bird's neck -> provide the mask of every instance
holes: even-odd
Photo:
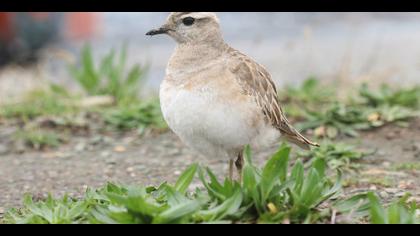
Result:
[[[228,45],[222,40],[209,43],[186,43],[178,44],[168,64],[168,69],[172,71],[198,69],[215,60],[223,56],[228,47]]]

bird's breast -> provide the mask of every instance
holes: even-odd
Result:
[[[229,84],[214,80],[199,85],[188,83],[175,85],[170,80],[166,80],[161,84],[160,94],[161,106],[164,117],[170,128],[185,142],[193,147],[205,142],[209,142],[216,146],[222,146],[228,148],[233,148],[240,147],[249,143],[258,133],[264,122],[260,112],[252,101]]]

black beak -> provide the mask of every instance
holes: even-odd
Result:
[[[169,30],[168,28],[160,27],[162,28],[156,29],[150,30],[150,31],[146,33],[146,35],[151,36],[152,36],[160,34],[164,34],[168,32]]]

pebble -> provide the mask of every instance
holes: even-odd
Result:
[[[410,189],[415,187],[414,184],[414,182],[410,180],[406,181],[400,181],[398,185],[398,188],[403,189]]]
[[[385,188],[385,191],[388,193],[395,194],[400,191],[398,190],[400,189],[392,188]]]
[[[125,170],[128,172],[133,172],[134,170],[134,168],[133,167],[129,167]]]
[[[8,153],[9,151],[8,147],[6,145],[0,144],[0,155],[3,155]]]
[[[411,197],[406,201],[409,203],[414,202],[418,204],[420,204],[420,197]]]
[[[375,185],[371,185],[369,188],[369,190],[373,191],[377,190],[377,187]]]
[[[78,152],[81,152],[85,150],[86,148],[86,144],[84,143],[79,143],[75,146],[75,150]]]
[[[0,207],[0,214],[4,214],[5,213],[5,209],[2,207]]]
[[[382,163],[383,166],[387,168],[391,166],[391,163],[387,161],[386,161]]]
[[[388,132],[390,133],[386,134],[386,138],[390,140],[395,138],[396,136],[397,135],[393,132]]]
[[[140,170],[144,170],[148,168],[144,165],[137,165],[137,169]]]
[[[407,193],[403,192],[399,192],[394,195],[397,197],[402,197]]]
[[[59,176],[58,173],[59,172],[53,171],[48,171],[48,176],[52,178],[54,178]]]
[[[389,198],[389,194],[385,191],[381,191],[379,194],[381,198],[385,199]]]
[[[26,146],[24,142],[20,140],[16,142],[15,143],[15,149],[17,153],[24,153],[26,149]]]
[[[116,146],[114,149],[114,151],[119,153],[127,151],[125,150],[127,149],[123,146]]]
[[[97,136],[93,137],[90,141],[90,144],[95,145],[99,144],[103,141],[103,137],[101,136]]]
[[[86,191],[88,189],[88,185],[82,185],[81,189],[82,187],[82,191]]]
[[[416,142],[418,143],[414,143],[413,146],[413,150],[416,151],[420,150],[420,142]]]
[[[104,152],[101,152],[100,156],[104,158],[109,157],[111,156],[111,152],[107,151],[102,151]]]
[[[181,171],[177,170],[173,172],[175,173],[174,174],[178,176],[179,175],[181,174]]]

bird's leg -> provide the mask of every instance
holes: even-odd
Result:
[[[229,162],[229,180],[232,181],[233,181],[233,172],[234,172],[233,170],[234,166],[233,168],[234,163],[233,159],[230,159]]]
[[[239,177],[239,183],[242,183],[242,172],[244,161],[243,154],[242,150],[241,152],[239,152],[237,160],[235,161],[235,165],[237,169]]]

